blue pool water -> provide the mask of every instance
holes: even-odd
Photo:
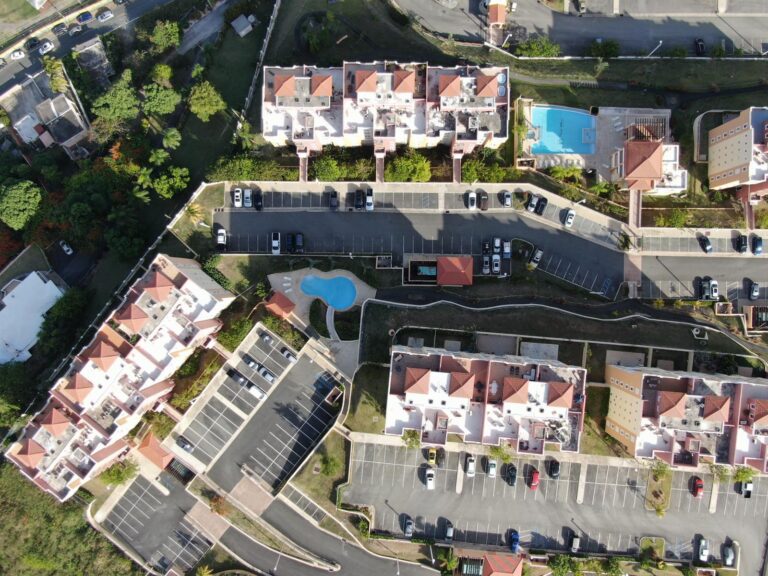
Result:
[[[532,122],[538,133],[538,139],[532,146],[532,153],[537,154],[563,154],[567,153],[580,154],[595,154],[595,117],[584,111],[559,107],[534,105],[532,109]]]
[[[307,275],[301,282],[301,290],[307,295],[320,297],[328,306],[338,310],[344,310],[350,307],[354,304],[356,297],[356,288],[353,282],[347,278],[339,276],[327,279],[311,275]]]

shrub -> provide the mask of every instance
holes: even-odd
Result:
[[[737,466],[734,472],[733,476],[734,482],[747,482],[752,480],[756,474],[756,470],[750,467],[746,466]]]
[[[620,44],[615,40],[609,39],[600,41],[595,40],[591,43],[588,52],[588,56],[603,58],[614,58],[619,56],[620,52]]]
[[[328,454],[323,454],[321,460],[321,471],[323,475],[328,476],[333,476],[341,469],[341,464],[338,459],[332,456],[326,455]]]
[[[429,160],[423,155],[417,152],[412,149],[408,149],[403,155],[399,155],[386,165],[384,177],[385,181],[390,182],[428,182],[431,177],[431,165]]]
[[[201,267],[211,278],[224,288],[228,290],[232,290],[232,283],[217,267],[221,258],[220,254],[215,253],[211,255],[202,262]]]
[[[229,328],[220,332],[217,338],[220,344],[230,351],[234,351],[241,342],[242,342],[253,327],[254,323],[251,319],[244,317],[234,321]]]
[[[560,55],[560,46],[552,41],[548,37],[542,36],[538,36],[521,43],[516,49],[515,54],[519,56],[540,57],[556,57]]]
[[[306,337],[300,332],[294,328],[286,321],[276,316],[269,314],[260,321],[270,330],[276,334],[285,341],[295,350],[300,350],[306,342]]]
[[[512,457],[505,447],[500,445],[498,446],[492,446],[489,450],[489,456],[494,459],[496,459],[504,463],[509,463]]]
[[[341,180],[342,171],[336,159],[329,156],[323,155],[313,160],[310,169],[310,178],[326,182],[331,182]]]
[[[202,354],[202,350],[196,350],[182,365],[177,371],[175,375],[180,378],[188,378],[197,373],[200,367],[200,362]]]
[[[138,473],[138,465],[133,459],[127,458],[117,462],[102,472],[99,478],[106,484],[111,486],[123,484],[135,477]]]
[[[406,430],[402,436],[403,441],[405,445],[408,449],[415,449],[419,448],[420,444],[420,434],[418,430]]]
[[[298,168],[281,166],[276,161],[259,159],[246,155],[238,155],[236,156],[219,158],[206,175],[207,181],[212,182],[227,180],[233,181],[240,180],[292,181],[298,181]]]
[[[175,426],[176,422],[164,413],[150,411],[145,414],[144,419],[149,425],[153,433],[161,440],[166,438],[171,432]]]

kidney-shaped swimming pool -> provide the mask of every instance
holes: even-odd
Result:
[[[356,298],[356,288],[354,284],[350,279],[340,276],[329,278],[323,278],[312,275],[308,275],[303,278],[300,285],[301,289],[306,295],[319,297],[329,306],[337,310],[344,310],[351,307],[354,303]]]

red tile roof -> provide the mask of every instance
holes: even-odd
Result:
[[[750,399],[748,403],[750,410],[750,418],[753,425],[759,424],[761,425],[768,424],[768,400],[764,399]]]
[[[624,148],[624,177],[628,187],[632,190],[646,191],[655,188],[655,182],[662,178],[662,168],[663,146],[662,141],[626,141]]]
[[[396,70],[393,75],[393,91],[396,93],[413,93],[415,89],[415,72],[410,70]]]
[[[323,96],[330,97],[332,96],[333,86],[332,77],[329,75],[314,75],[311,79],[311,96]]]
[[[726,422],[729,420],[730,410],[730,397],[724,396],[706,396],[705,399],[703,417],[706,420],[718,422]]]
[[[502,397],[502,401],[517,404],[528,404],[528,380],[514,377],[505,377],[503,380]]]
[[[122,325],[134,333],[138,333],[148,320],[149,318],[147,314],[137,305],[133,303],[130,303],[115,314],[115,319]]]
[[[355,76],[356,92],[376,92],[377,75],[374,70],[357,70]]]
[[[64,396],[73,402],[78,404],[82,403],[94,387],[93,383],[88,380],[84,375],[77,371],[74,376],[60,391]]]
[[[573,401],[574,386],[572,384],[564,382],[548,382],[548,392],[547,407],[556,407],[571,408]]]
[[[488,20],[490,25],[497,24],[504,24],[506,20],[506,8],[504,4],[491,4],[488,8],[489,15]]]
[[[461,84],[459,76],[454,74],[443,74],[439,76],[439,96],[444,97],[451,97],[458,96],[461,91]]]
[[[422,368],[408,367],[406,369],[405,384],[404,391],[412,393],[428,394],[429,390],[430,374],[430,370]]]
[[[295,93],[295,77],[292,75],[284,75],[276,75],[274,81],[274,96],[293,96]]]
[[[285,318],[290,315],[296,306],[283,292],[275,291],[267,302],[266,306],[267,310],[278,317]]]
[[[457,372],[451,372],[449,392],[449,395],[455,397],[471,398],[473,394],[475,382],[475,375],[471,373]]]
[[[157,271],[152,271],[147,277],[143,284],[144,290],[154,299],[159,302],[163,301],[170,293],[174,285],[171,279],[161,272]]]
[[[473,258],[470,256],[446,256],[437,258],[437,285],[460,286],[472,285],[473,281]]]
[[[505,554],[486,554],[483,558],[483,576],[521,576],[523,566],[522,557]]]
[[[130,447],[124,439],[120,439],[113,443],[92,453],[91,458],[98,463],[106,460],[116,454]]]
[[[97,338],[96,342],[88,349],[86,357],[97,365],[102,371],[106,372],[121,355],[117,348],[112,343],[105,339],[101,338]]]
[[[58,436],[65,432],[72,423],[66,414],[52,405],[42,416],[39,424],[54,436]]]
[[[657,401],[658,416],[665,416],[669,418],[683,418],[685,414],[685,402],[686,394],[681,392],[665,391],[658,392]]]
[[[476,95],[482,97],[496,97],[498,94],[498,81],[495,75],[486,75],[478,72],[475,77],[476,79]]]
[[[151,432],[146,434],[139,445],[138,450],[140,453],[157,466],[163,470],[173,459],[173,455],[164,448],[156,437]]]
[[[45,448],[31,438],[27,438],[22,440],[20,450],[14,454],[15,457],[20,463],[29,468],[35,468],[40,462],[46,453]]]

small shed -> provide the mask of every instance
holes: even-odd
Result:
[[[242,38],[252,31],[253,27],[251,21],[245,15],[241,15],[231,22],[231,25],[236,33]]]

